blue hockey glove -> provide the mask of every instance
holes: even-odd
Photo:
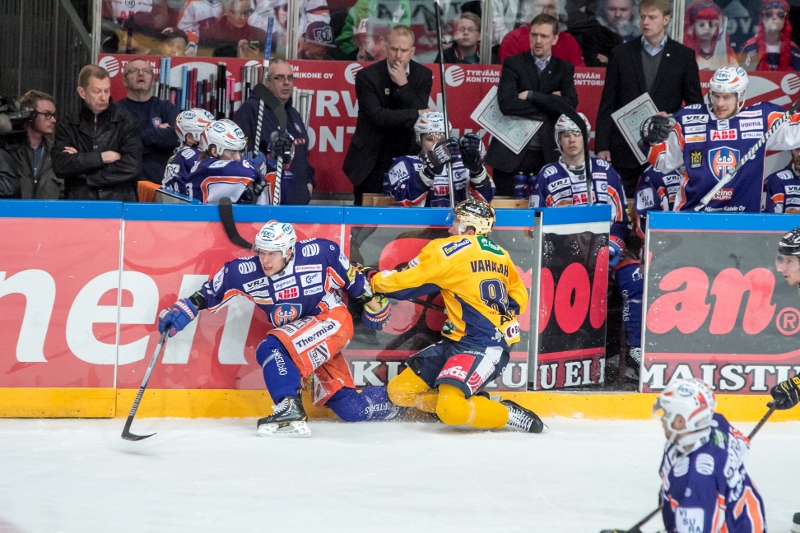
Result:
[[[471,174],[477,174],[484,170],[483,164],[486,153],[486,150],[482,141],[476,134],[471,133],[467,133],[459,139],[459,143],[461,150],[462,160],[465,167],[469,170]]]
[[[158,327],[159,333],[162,333],[169,328],[169,337],[173,337],[178,332],[183,330],[190,322],[196,318],[198,310],[194,304],[188,299],[184,298],[179,300],[170,308],[162,310],[159,314],[159,320]]]
[[[267,175],[267,160],[266,156],[264,152],[260,152],[256,155],[253,154],[253,152],[248,152],[246,156],[246,160],[258,173],[262,178]]]
[[[284,165],[288,165],[290,163],[293,156],[294,148],[294,138],[287,132],[280,133],[279,135],[275,136],[275,132],[270,146],[269,148],[271,156],[276,159],[279,157],[283,157],[283,161]]]
[[[779,410],[789,409],[800,403],[800,376],[796,376],[792,378],[779,383],[769,391],[774,400],[768,403],[768,407],[774,407]]]
[[[620,261],[622,257],[622,248],[617,243],[610,239],[609,244],[609,259],[608,257],[609,269],[616,268]]]
[[[375,330],[381,330],[388,324],[391,313],[391,305],[387,297],[380,295],[375,295],[374,300],[378,302],[381,306],[380,310],[376,312],[372,311],[365,304],[362,315],[362,321],[367,328]]]

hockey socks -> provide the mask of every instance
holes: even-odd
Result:
[[[271,397],[276,403],[288,396],[299,396],[301,381],[299,370],[279,340],[270,334],[265,340],[260,343],[256,351],[256,357],[259,364],[262,368],[264,380],[268,391]]]
[[[499,403],[482,396],[472,396],[467,399],[463,391],[453,385],[441,384],[439,388],[439,397],[436,409],[436,413],[443,422],[449,425],[467,425],[471,427],[483,429],[497,429],[505,426],[509,417],[509,412],[507,408]]]
[[[346,422],[357,422],[369,420],[390,420],[401,414],[405,409],[390,402],[385,386],[372,386],[364,389],[360,392],[351,388],[343,388],[336,392],[325,405]]]

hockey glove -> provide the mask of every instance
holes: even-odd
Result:
[[[788,380],[779,383],[769,391],[774,400],[768,403],[769,408],[774,407],[779,410],[789,409],[800,403],[800,376],[796,376]]]
[[[286,165],[290,163],[293,156],[294,148],[294,138],[287,132],[283,132],[273,139],[270,148],[270,155],[276,160],[282,156],[284,165]]]
[[[169,337],[173,337],[178,332],[183,330],[191,321],[195,319],[198,313],[197,308],[188,298],[178,300],[171,308],[163,309],[159,314],[159,319],[158,328],[160,334],[169,329]]]
[[[660,115],[654,115],[644,120],[640,127],[640,135],[642,139],[646,144],[653,145],[666,141],[670,132],[676,124],[676,120],[670,117],[664,117]]]
[[[457,156],[458,152],[458,142],[453,137],[444,141],[441,141],[435,144],[432,149],[422,156],[422,161],[424,166],[423,170],[429,179],[432,179],[443,171],[445,165]]]
[[[373,267],[361,265],[361,264],[352,262],[354,263],[350,263],[364,276],[369,283],[374,275],[378,273],[378,270]]]
[[[619,263],[622,257],[622,247],[617,243],[610,239],[608,247],[608,251],[609,255],[608,260],[609,270],[614,269]]]
[[[482,141],[476,134],[471,133],[467,133],[459,139],[459,143],[461,150],[462,160],[465,167],[469,170],[471,175],[475,175],[481,173],[484,169],[483,164],[486,153],[486,150]]]
[[[367,328],[375,330],[382,330],[388,323],[391,313],[391,305],[388,298],[382,295],[375,295],[373,300],[381,306],[378,311],[373,311],[365,304],[362,315],[362,321]]]

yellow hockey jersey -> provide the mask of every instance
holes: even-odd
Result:
[[[442,335],[454,341],[462,341],[479,346],[508,346],[520,340],[517,316],[525,310],[528,300],[528,294],[508,253],[502,248],[484,236],[470,235],[460,235],[434,240],[427,244],[403,272],[385,271],[376,274],[371,281],[373,292],[382,293],[396,299],[409,299],[440,291],[443,297],[448,319],[443,326]]]

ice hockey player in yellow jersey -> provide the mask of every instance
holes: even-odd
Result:
[[[507,427],[538,434],[546,427],[536,414],[509,400],[498,402],[491,400],[482,390],[486,384],[500,375],[508,363],[510,346],[520,340],[517,316],[524,311],[528,301],[528,294],[508,253],[488,238],[495,221],[495,210],[486,202],[469,198],[456,206],[449,237],[430,241],[404,271],[383,271],[371,277],[373,291],[397,299],[409,299],[440,291],[443,297],[448,318],[442,329],[443,339],[410,357],[406,369],[388,383],[388,395],[395,404],[434,413],[446,424],[491,429]]]

